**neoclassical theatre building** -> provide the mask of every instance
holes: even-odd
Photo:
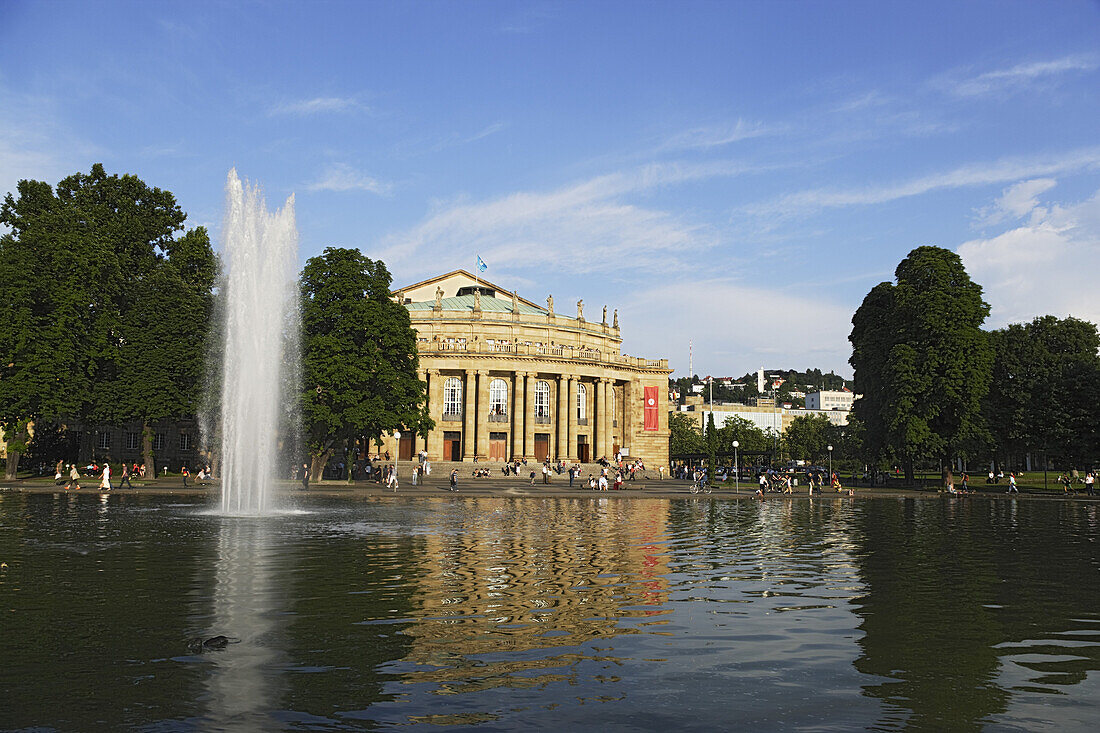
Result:
[[[589,321],[582,301],[572,306],[575,316],[556,312],[552,295],[544,308],[460,269],[395,291],[393,296],[407,308],[418,337],[420,376],[427,384],[429,411],[437,426],[426,437],[403,435],[397,445],[391,437],[386,447],[404,460],[425,449],[430,460],[456,461],[557,460],[588,462],[617,454],[642,459],[650,468],[668,464],[668,359],[649,359],[622,355],[617,310],[609,323],[606,306]]]

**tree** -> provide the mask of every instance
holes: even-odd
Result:
[[[707,426],[705,438],[705,444],[707,455],[707,475],[709,480],[713,482],[716,470],[716,453],[718,446],[718,435],[717,435],[713,412],[708,412]]]
[[[854,408],[866,442],[865,452],[876,460],[891,452],[905,464],[907,477],[912,481],[914,460],[936,458],[944,464],[985,434],[980,409],[991,380],[992,354],[987,334],[980,328],[990,309],[982,298],[982,287],[970,280],[957,254],[938,247],[924,246],[912,250],[895,271],[897,285],[885,282],[872,289],[854,316],[851,340],[856,392],[863,395]]]
[[[124,420],[135,416],[122,384],[127,356],[126,344],[138,337],[129,326],[149,303],[141,295],[151,277],[182,247],[175,237],[186,217],[170,192],[150,187],[135,176],[108,176],[101,164],[95,164],[89,174],[76,174],[61,181],[54,190],[48,183],[19,181],[16,198],[8,193],[0,210],[0,222],[13,230],[0,238],[0,281],[5,283],[5,302],[0,305],[0,422],[19,445],[28,436],[24,426],[29,420],[45,428],[73,418],[88,420]],[[15,474],[20,452],[15,451],[7,465],[9,477]],[[173,267],[186,269],[182,253]],[[205,232],[191,237],[205,242]]]
[[[348,451],[356,438],[379,441],[384,433],[408,429],[423,435],[434,426],[425,403],[426,384],[417,377],[417,341],[407,310],[390,296],[391,275],[381,261],[372,261],[354,249],[327,248],[322,255],[307,260],[300,281],[303,346],[303,413],[314,478],[318,477],[337,446],[344,446]]]
[[[696,425],[690,413],[682,412],[672,412],[669,417],[669,438],[670,444],[669,448],[670,454],[677,455],[692,453],[702,453],[704,445],[703,438],[700,430]]]
[[[791,458],[797,460],[805,460],[819,465],[827,455],[829,445],[839,446],[840,433],[826,416],[818,414],[795,417],[784,431],[782,439]]]
[[[995,355],[992,386],[984,403],[984,411],[996,447],[1002,455],[1041,450],[1067,466],[1082,465],[1095,456],[1100,420],[1100,337],[1094,324],[1071,317],[1060,319],[1047,315],[1026,324],[1013,324],[990,334]]]

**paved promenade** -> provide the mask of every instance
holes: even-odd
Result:
[[[541,474],[536,474],[536,483],[532,485],[529,477],[496,475],[486,478],[471,478],[472,468],[468,468],[459,474],[458,493],[449,492],[449,473],[435,472],[419,485],[412,485],[410,470],[401,476],[398,491],[394,491],[374,482],[364,481],[348,482],[333,480],[311,483],[308,490],[303,491],[299,482],[278,481],[277,492],[298,496],[405,497],[473,496],[540,497],[709,498],[758,500],[755,483],[742,483],[738,492],[732,485],[714,488],[711,494],[691,494],[691,481],[660,479],[655,475],[625,482],[622,490],[592,491],[578,481],[570,489],[567,476],[554,474],[549,484],[542,484]],[[153,481],[134,481],[134,489],[113,489],[110,494],[208,495],[220,491],[216,480],[199,486],[192,477],[185,488],[181,478],[171,476]],[[10,482],[0,478],[0,492],[99,494],[98,479],[88,478],[80,490],[65,491],[64,486],[56,486],[52,478],[34,478]],[[954,496],[931,489],[881,488],[856,488],[853,498]],[[1100,502],[1100,497],[1088,497],[1082,493],[1067,497],[1060,493],[1025,493],[1012,497],[1039,500],[1071,500]],[[799,487],[794,494],[766,493],[763,499],[808,498],[805,487]],[[1003,489],[954,495],[959,500],[974,496],[1005,497]],[[846,489],[841,493],[832,490],[814,494],[813,498],[851,499]]]

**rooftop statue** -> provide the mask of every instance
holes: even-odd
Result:
[[[547,302],[549,314],[554,315],[554,302],[552,294],[550,294],[547,299]]]

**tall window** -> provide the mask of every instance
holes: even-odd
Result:
[[[536,382],[534,408],[536,418],[550,418],[550,389],[549,384],[545,381]]]
[[[191,435],[188,433],[181,432],[179,446],[180,450],[185,451],[191,450]]]
[[[160,451],[164,450],[166,441],[165,438],[165,434],[162,432],[157,432],[153,437],[152,443],[152,447],[154,451]]]
[[[129,450],[135,450],[139,449],[140,443],[140,434],[135,432],[127,432],[126,437],[126,448]]]
[[[508,386],[504,379],[498,379],[491,380],[489,391],[490,414],[495,415],[507,415]]]
[[[461,380],[456,377],[451,377],[446,380],[444,387],[444,415],[449,415],[453,416],[462,414],[462,385]]]
[[[587,415],[587,397],[586,388],[583,383],[578,383],[577,388],[577,419],[586,419]]]
[[[111,432],[100,432],[99,437],[98,448],[104,450],[109,450],[111,447]]]
[[[609,385],[608,389],[610,412],[609,416],[614,426],[617,426],[617,416],[615,410],[615,392],[614,387]]]

